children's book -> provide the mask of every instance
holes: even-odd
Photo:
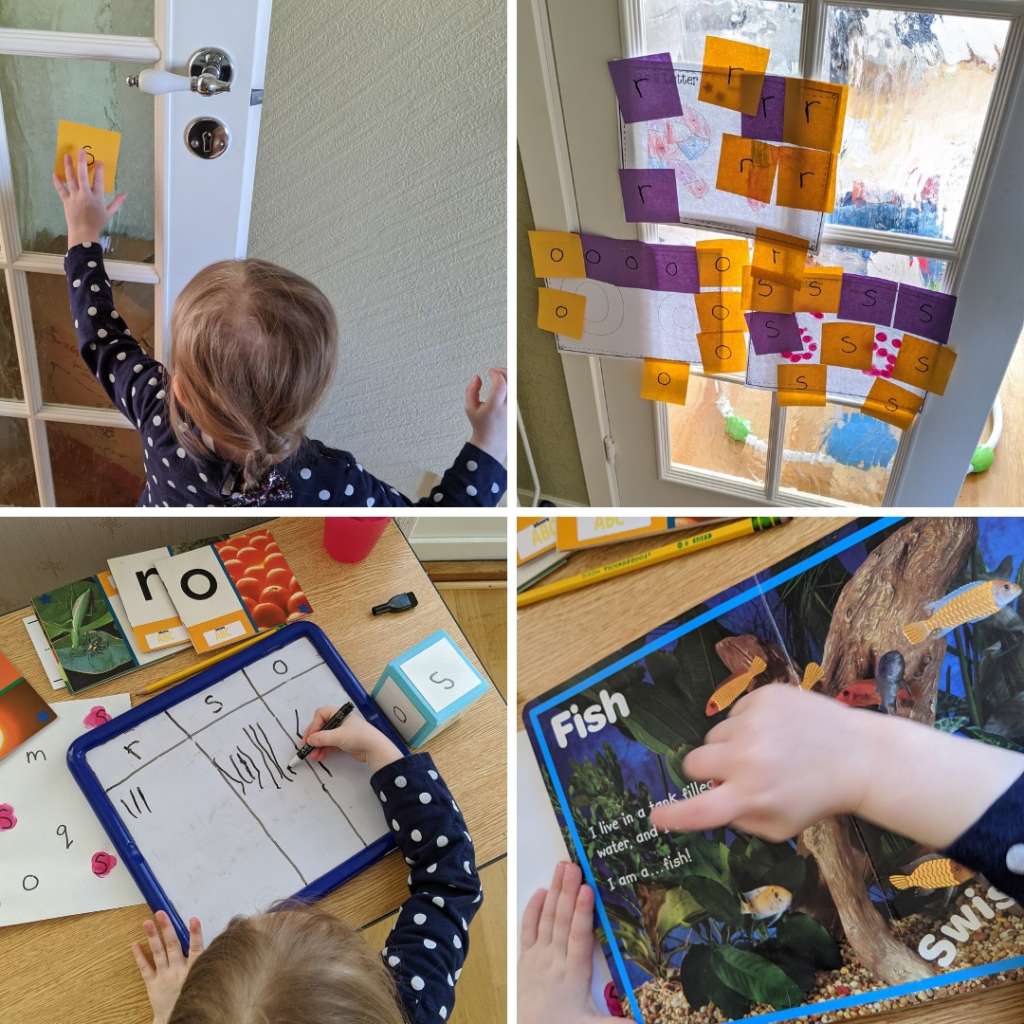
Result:
[[[1024,752],[1024,521],[1019,519],[923,518],[858,521],[662,625],[525,707],[524,721],[569,849],[596,892],[596,916],[611,971],[630,1016],[648,1024],[703,1024],[733,1020],[848,1019],[1019,978],[1024,964],[1024,912],[982,876],[901,836],[848,816],[817,822],[789,841],[772,844],[728,828],[689,834],[659,834],[647,820],[654,806],[695,796],[709,785],[686,777],[681,762],[747,691],[772,683],[813,688],[866,714],[897,714],[973,740]],[[979,601],[943,603],[941,623],[930,623],[934,602],[963,589],[994,595],[992,613],[972,623]]]
[[[0,652],[0,758],[5,757],[21,744],[55,719],[55,713],[8,659]],[[0,829],[5,828],[0,820]]]
[[[556,538],[555,520],[544,517],[518,517],[517,522],[517,567],[555,550]]]
[[[158,548],[134,554],[112,558],[108,561],[109,569],[120,595],[136,646],[142,651],[147,653],[188,643],[188,634],[178,615],[156,568],[156,563],[171,554],[167,548]]]
[[[556,525],[556,540],[558,551],[571,551],[617,543],[705,525],[719,520],[712,517],[632,517],[612,516],[582,517],[562,517],[552,520]]]
[[[266,531],[254,531],[194,549],[156,562],[156,567],[192,644],[200,654],[309,615],[312,610],[303,590],[271,534]]]

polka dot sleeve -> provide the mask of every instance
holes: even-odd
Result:
[[[988,810],[944,852],[955,861],[978,872],[1001,892],[1024,904],[1024,774],[988,808]]]
[[[495,506],[504,494],[507,486],[507,474],[504,466],[490,455],[471,443],[466,443],[453,464],[444,474],[440,483],[432,487],[428,496],[419,500],[416,504],[430,506]]]
[[[371,783],[410,870],[408,880],[410,895],[402,907],[382,954],[394,977],[411,1024],[449,1019],[455,1004],[455,987],[469,949],[469,924],[483,898],[475,863],[474,849],[459,808],[427,753],[417,753],[391,764],[374,775]]]
[[[65,262],[71,308],[80,352],[86,364],[114,405],[140,430],[164,403],[166,379],[164,367],[145,352],[135,340],[115,307],[110,281],[106,275],[101,249],[98,243],[74,246],[68,251]]]

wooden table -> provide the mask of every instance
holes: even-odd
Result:
[[[277,520],[269,526],[314,607],[313,621],[324,629],[367,690],[373,686],[387,661],[438,628],[447,630],[479,669],[483,668],[395,524],[391,523],[371,555],[359,565],[341,565],[331,560],[322,547],[322,519],[303,517]],[[129,949],[132,942],[142,938],[141,923],[149,908],[135,907],[0,928],[0,1020],[24,1024],[137,1024],[150,1020],[148,1001]],[[463,811],[474,840],[479,868],[504,856],[506,849],[506,706],[494,687],[427,746]],[[365,927],[396,911],[406,895],[406,867],[397,852],[384,859],[326,898],[322,905],[357,927]],[[47,682],[21,621],[28,609],[0,617],[0,648],[42,695],[53,703],[71,696],[65,691],[54,691]],[[133,690],[200,659],[190,650],[86,692],[99,696]],[[410,613],[372,617],[369,607],[407,589],[415,591],[420,605]],[[59,529],[59,520],[41,521],[40,529]],[[97,571],[105,567],[101,553],[97,555]]]
[[[641,570],[524,608],[517,615],[517,696],[518,728],[523,729],[522,710],[525,704],[602,659],[648,631],[795,552],[850,521],[844,518],[800,517],[785,526]],[[921,1008],[874,1016],[871,1021],[907,1024],[1020,1024],[1024,1021],[1024,983],[1016,983],[968,996],[930,1002]],[[544,583],[610,562],[609,551],[617,558],[658,546],[665,538],[654,538],[580,552]]]

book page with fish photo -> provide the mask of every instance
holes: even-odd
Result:
[[[681,761],[746,692],[773,682],[813,688],[866,714],[899,714],[975,740],[1024,750],[1024,628],[1019,601],[1024,580],[1024,521],[1003,519],[861,519],[660,627],[527,706],[523,716],[568,845],[596,890],[601,939],[620,993],[637,1021],[689,1024],[735,1020],[807,1019],[842,1010],[844,1020],[1000,983],[1018,975],[1024,948],[1024,911],[980,876],[904,838],[849,817],[820,821],[786,843],[769,843],[726,828],[698,834],[658,834],[647,816],[661,802],[691,798],[710,784],[686,779]]]

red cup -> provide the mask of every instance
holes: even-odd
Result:
[[[324,526],[324,547],[334,560],[344,563],[358,563],[368,556],[391,521],[390,517],[327,517]]]

